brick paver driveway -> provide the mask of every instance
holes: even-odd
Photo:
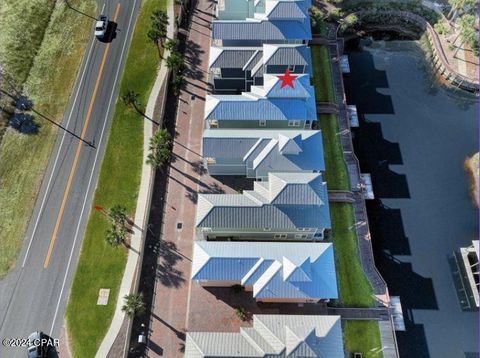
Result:
[[[185,73],[186,84],[181,92],[176,124],[176,133],[173,151],[173,161],[169,171],[163,230],[161,240],[154,300],[152,310],[152,321],[147,353],[149,357],[182,357],[189,305],[191,262],[194,233],[194,226],[197,192],[232,192],[234,191],[204,173],[201,166],[201,140],[203,128],[203,117],[205,98],[207,90],[207,72],[213,4],[212,0],[198,0],[195,6],[188,36],[186,49],[187,69]]]

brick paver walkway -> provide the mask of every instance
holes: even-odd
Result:
[[[201,168],[201,140],[203,128],[203,115],[207,84],[207,72],[210,38],[210,25],[213,9],[211,0],[199,0],[192,5],[193,13],[187,39],[186,51],[187,69],[185,73],[185,86],[181,92],[176,122],[172,164],[169,170],[163,229],[160,246],[160,254],[157,270],[157,275],[148,346],[147,357],[182,357],[187,323],[189,304],[191,264],[197,192],[222,192],[230,190],[216,180],[204,174]]]

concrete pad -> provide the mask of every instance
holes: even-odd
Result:
[[[109,297],[110,289],[107,289],[103,288],[99,290],[99,294],[97,302],[97,305],[107,305]]]

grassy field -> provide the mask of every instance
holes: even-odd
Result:
[[[378,323],[375,321],[345,321],[344,323],[345,347],[348,352],[361,352],[365,358],[381,358],[383,355],[381,351],[381,343]]]
[[[104,238],[108,225],[106,218],[97,212],[92,211],[89,218],[77,269],[71,291],[66,313],[68,330],[74,357],[93,357],[107,331],[114,313],[120,285],[126,263],[127,253],[124,247],[114,248],[107,245]],[[116,105],[112,126],[93,203],[108,208],[116,204],[124,205],[131,218],[134,214],[140,181],[143,152],[143,118],[134,110],[125,106],[120,99]],[[147,37],[152,12],[157,9],[165,9],[167,0],[145,0],[143,4],[135,29],[120,87],[120,95],[130,89],[139,94],[139,109],[143,111],[154,82],[159,60],[157,48]],[[107,306],[96,306],[99,288],[107,288],[111,289]]]
[[[5,0],[0,3],[0,60],[14,81],[16,90],[23,89],[26,95],[33,101],[35,110],[57,122],[61,121],[92,27],[91,19],[80,15],[67,7],[64,1],[51,1],[43,0],[29,1]],[[40,117],[36,116],[35,121],[40,126],[38,134],[21,134],[10,128],[6,130],[0,145],[0,249],[0,278],[14,266],[17,254],[21,246],[34,204],[53,145],[58,128]],[[91,0],[70,0],[71,5],[90,14],[95,14],[95,2]]]
[[[329,203],[332,222],[332,231],[340,298],[339,302],[342,307],[369,307],[374,304],[372,288],[365,275],[359,261],[356,234],[354,226],[354,214],[352,204],[344,203]],[[326,178],[329,189],[346,190],[350,188],[347,168],[343,157],[343,153],[338,134],[338,121],[336,115],[320,115],[319,121],[324,143],[324,154],[326,165]],[[346,322],[344,329],[344,334],[346,349],[351,352],[363,352],[364,356],[373,357],[369,352],[373,349],[378,348],[380,340],[378,324],[374,322]],[[328,52],[324,46],[312,46],[312,52],[314,68],[314,82],[317,100],[324,101],[335,101]]]
[[[29,1],[5,0],[0,2],[0,46],[0,64],[8,74],[9,82],[15,84],[15,89],[21,89],[28,76],[37,52],[41,44],[52,13],[54,8],[55,2],[42,0],[38,1]],[[0,95],[0,105],[3,110],[0,113],[0,142],[7,127],[9,116],[4,110],[8,112],[12,110],[10,98]],[[12,88],[5,81],[1,87],[9,93],[13,92]]]
[[[0,33],[0,59],[2,64],[8,72],[9,75],[19,86],[25,82],[32,67],[36,56],[41,46],[45,34],[55,7],[55,1],[37,0],[3,0],[0,4],[0,26],[2,30]]]
[[[316,100],[322,102],[335,102],[335,97],[328,53],[327,47],[320,45],[316,45],[311,47],[314,76],[313,74],[313,83],[315,90]]]

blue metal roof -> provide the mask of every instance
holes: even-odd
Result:
[[[307,106],[309,103],[302,99],[294,99],[290,98],[280,99],[269,99],[263,98],[255,101],[249,100],[244,101],[228,100],[220,101],[216,107],[208,115],[205,119],[230,120],[252,120],[256,121],[263,120],[316,120],[316,118],[309,115],[312,110],[308,111]]]
[[[283,243],[261,242],[220,242],[198,241],[194,245],[194,252],[192,266],[192,280],[203,280],[205,286],[210,282],[213,286],[216,282],[229,281],[237,282],[245,286],[253,286],[253,295],[257,298],[316,299],[338,298],[338,294],[333,247],[332,243]]]

